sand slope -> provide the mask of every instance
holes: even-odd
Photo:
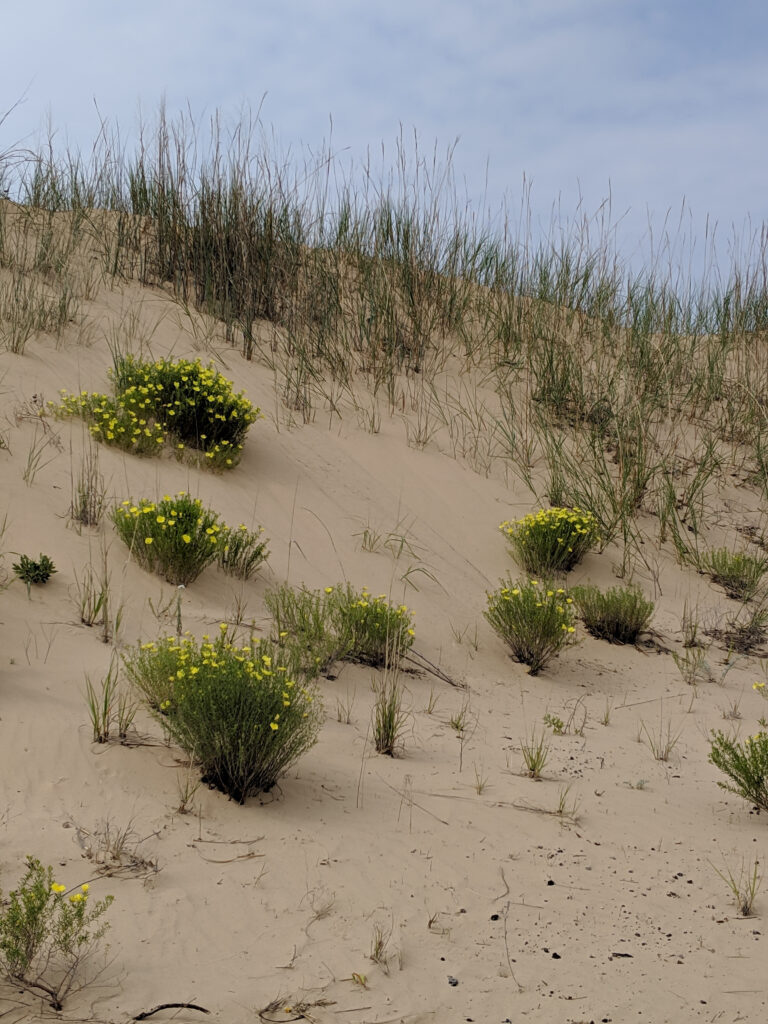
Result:
[[[189,490],[232,522],[263,525],[270,542],[270,561],[255,580],[241,586],[212,567],[181,595],[183,625],[199,635],[237,617],[266,629],[263,594],[275,581],[321,587],[345,579],[408,604],[415,612],[417,649],[461,687],[421,671],[403,676],[410,715],[400,759],[376,756],[369,738],[372,670],[343,664],[322,684],[327,718],[318,744],[271,794],[240,807],[201,787],[186,814],[178,813],[182,758],[147,715],[138,715],[136,744],[93,746],[83,694],[85,673],[98,681],[117,649],[77,621],[74,579],[107,548],[114,599],[124,606],[120,643],[148,640],[175,628],[175,589],[131,563],[106,519],[99,528],[76,530],[68,520],[72,483],[89,440],[81,424],[37,415],[60,389],[108,389],[109,330],[145,328],[145,352],[203,357],[173,302],[162,293],[129,286],[100,292],[88,305],[89,331],[73,328],[58,345],[43,336],[19,356],[0,352],[0,512],[9,519],[2,546],[7,587],[0,595],[0,888],[15,885],[28,852],[51,864],[68,887],[89,880],[96,896],[113,893],[108,967],[93,984],[67,1001],[64,1018],[122,1022],[163,1002],[197,1002],[212,1013],[165,1010],[150,1020],[246,1022],[258,1019],[370,1022],[762,1021],[766,1012],[764,919],[739,917],[714,869],[765,858],[766,822],[716,785],[719,774],[707,761],[709,729],[734,726],[751,733],[765,708],[750,684],[758,677],[755,659],[742,659],[718,685],[686,686],[667,653],[610,646],[585,635],[535,679],[511,660],[482,617],[486,591],[514,566],[497,524],[535,508],[534,498],[517,477],[497,466],[486,477],[453,456],[444,433],[436,432],[422,451],[406,443],[418,413],[406,405],[371,434],[360,415],[317,410],[313,423],[289,427],[272,374],[214,339],[211,350],[224,370],[266,414],[251,430],[241,465],[227,477],[207,474],[166,458],[146,461],[101,448],[98,459],[111,501]],[[731,605],[720,589],[677,565],[670,544],[654,553],[655,574],[637,580],[658,603],[654,623],[662,644],[678,650],[684,599],[715,616]],[[524,777],[519,746],[549,711],[572,723],[567,735],[552,737],[543,781]],[[105,827],[131,830],[128,848],[158,867],[102,877],[94,855]],[[60,571],[30,595],[9,573],[14,552],[50,554]],[[0,1010],[10,1022],[48,1017],[44,1003],[0,987]],[[734,489],[718,496],[727,527],[759,513],[754,493]],[[571,578],[612,585],[616,548],[588,556]],[[668,761],[654,760],[641,725],[653,735],[680,734]],[[463,707],[469,724],[462,743],[449,722]],[[37,472],[24,481],[31,450],[43,447]],[[375,934],[383,938],[385,963],[370,960]],[[736,701],[740,720],[723,721]],[[562,793],[569,814],[556,814]]]

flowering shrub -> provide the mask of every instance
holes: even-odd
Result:
[[[768,811],[768,733],[761,731],[753,736],[748,736],[743,744],[725,736],[722,732],[718,731],[712,734],[709,760],[731,779],[731,783],[717,782],[720,787],[736,794],[763,810]]]
[[[530,573],[545,575],[553,573],[570,571],[599,540],[599,535],[596,520],[590,512],[575,508],[555,507],[541,510],[514,522],[504,521],[499,527],[506,536],[516,559],[524,570]]]
[[[27,870],[17,889],[9,893],[6,902],[0,901],[0,965],[8,978],[14,985],[45,994],[54,1009],[61,1010],[64,998],[78,981],[83,984],[80,974],[87,958],[92,954],[109,926],[105,923],[97,924],[114,899],[111,895],[91,905],[88,884],[83,884],[75,893],[54,881],[51,867],[44,868],[39,860],[27,856]]]
[[[189,449],[203,453],[203,463],[220,469],[232,468],[239,461],[245,436],[249,427],[261,413],[240,393],[234,393],[230,382],[211,366],[205,368],[199,360],[163,360],[144,362],[129,355],[118,357],[111,375],[115,388],[115,397],[84,391],[74,397],[63,392],[59,412],[66,415],[77,415],[85,419],[93,436],[104,443],[117,446],[138,454],[156,454],[167,444],[172,444],[178,456]]]
[[[572,641],[574,631],[572,601],[562,588],[554,589],[536,579],[522,584],[503,580],[501,589],[488,594],[488,607],[484,615],[493,629],[509,647],[515,660],[529,666],[531,675],[536,675],[552,657]]]
[[[240,803],[256,793],[271,789],[286,770],[316,742],[324,713],[312,685],[299,683],[284,662],[282,649],[257,638],[239,646],[228,636],[226,624],[222,624],[219,636],[214,641],[204,637],[200,644],[190,637],[180,639],[173,637],[143,645],[123,656],[127,672],[144,697],[149,709],[163,724],[173,740],[199,764],[203,780]]]
[[[339,639],[343,659],[379,667],[396,664],[412,645],[415,633],[412,624],[412,614],[405,605],[393,605],[388,602],[385,593],[373,597],[365,587],[358,593],[349,585],[326,589],[332,626]]]
[[[207,566],[216,560],[224,546],[227,529],[219,523],[217,514],[203,507],[200,499],[193,499],[183,491],[173,497],[167,495],[158,503],[143,498],[136,505],[129,499],[113,510],[112,517],[117,533],[131,550],[138,563],[149,571],[158,573],[175,585],[186,585],[194,581]]]

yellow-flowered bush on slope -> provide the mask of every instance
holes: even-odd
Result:
[[[130,549],[137,562],[150,572],[156,572],[175,585],[186,585],[194,581],[207,566],[217,561],[226,573],[247,579],[267,556],[266,542],[261,539],[261,530],[250,532],[243,523],[233,530],[219,520],[218,514],[202,505],[200,499],[191,497],[185,492],[180,492],[174,497],[166,495],[158,502],[143,498],[135,503],[129,498],[113,510],[112,517],[118,535]]]
[[[157,454],[169,444],[180,457],[189,451],[201,453],[203,464],[219,469],[233,468],[240,459],[246,432],[261,413],[240,393],[234,393],[232,383],[211,366],[204,367],[199,360],[159,360],[146,363],[130,355],[118,357],[110,374],[114,384],[115,397],[99,393],[83,391],[78,395],[68,395],[64,391],[58,411],[65,415],[78,415],[88,423],[91,434],[101,442],[143,455]]]
[[[65,998],[73,987],[80,988],[84,984],[83,969],[109,926],[101,920],[113,900],[112,895],[98,901],[91,901],[88,883],[83,884],[75,891],[71,891],[63,884],[54,881],[52,867],[44,868],[39,860],[28,855],[26,871],[17,887],[3,900],[0,892],[0,968],[12,985],[45,997],[55,1010],[61,1010]]]
[[[530,573],[546,575],[553,573],[570,571],[600,539],[596,520],[590,512],[577,508],[552,507],[530,514],[518,520],[502,522],[499,527],[506,536],[521,568]]]
[[[241,803],[258,792],[271,789],[288,768],[316,742],[324,712],[314,686],[292,672],[293,653],[256,638],[239,645],[228,633],[224,623],[216,640],[172,637],[145,644],[124,654],[124,663],[129,676],[141,692],[151,712],[161,721],[173,740],[199,765],[203,780]]]
[[[529,666],[531,675],[536,675],[552,657],[573,641],[574,627],[573,603],[563,588],[555,588],[540,580],[517,582],[502,580],[500,589],[488,594],[488,607],[484,615],[494,630],[508,646],[514,659]]]

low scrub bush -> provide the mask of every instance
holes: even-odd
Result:
[[[290,766],[316,742],[323,716],[322,706],[312,685],[300,682],[289,669],[290,653],[257,638],[239,646],[229,637],[224,623],[217,639],[169,638],[146,644],[124,655],[125,670],[139,690],[151,712],[161,721],[168,734],[199,766],[203,781],[240,803],[259,792],[271,789]]]
[[[632,644],[647,627],[653,614],[654,604],[645,598],[637,588],[629,587],[615,587],[603,592],[597,586],[582,586],[571,589],[570,593],[587,630],[592,636],[618,644]]]
[[[246,432],[261,413],[240,393],[234,393],[232,383],[210,366],[204,367],[199,360],[160,360],[147,363],[129,355],[117,357],[111,374],[116,394],[112,397],[100,393],[83,391],[78,395],[62,394],[62,400],[56,411],[63,415],[78,415],[88,423],[91,434],[101,442],[143,455],[156,455],[167,445],[171,445],[180,458],[188,450],[202,454],[202,463],[218,469],[232,468],[240,459]]]
[[[51,867],[44,868],[39,860],[27,856],[26,871],[16,890],[10,892],[4,901],[0,899],[0,965],[8,980],[15,986],[46,996],[54,1010],[61,1010],[67,993],[88,983],[85,973],[88,960],[95,951],[108,926],[102,919],[113,899],[111,895],[97,902],[91,903],[88,883],[73,891],[54,881]]]
[[[384,594],[372,596],[365,587],[359,593],[349,584],[314,591],[303,588],[297,591],[286,585],[266,594],[266,604],[273,618],[278,635],[284,642],[288,638],[297,643],[308,659],[312,659],[321,672],[337,659],[363,663],[376,667],[395,666],[412,645],[415,633],[412,623],[412,614],[406,606],[390,604]]]
[[[748,736],[743,744],[728,737],[719,730],[712,734],[709,760],[725,774],[731,781],[717,783],[722,788],[736,794],[763,810],[768,812],[768,733],[762,731],[752,736]]]
[[[228,532],[218,520],[217,514],[203,507],[200,499],[194,499],[184,492],[180,492],[174,497],[167,495],[158,503],[142,498],[136,505],[129,499],[113,510],[112,517],[118,535],[130,549],[137,562],[148,571],[157,573],[174,585],[186,585],[194,581],[206,567],[217,559],[223,549]]]
[[[600,539],[596,520],[590,512],[575,508],[554,507],[538,511],[513,522],[507,521],[500,524],[500,528],[507,538],[516,561],[528,573],[544,575],[569,572]]]
[[[412,615],[406,605],[391,605],[383,593],[374,597],[364,588],[359,593],[349,584],[326,589],[332,627],[339,639],[344,659],[377,667],[396,665],[413,643],[415,632],[412,625]]]
[[[732,552],[724,548],[709,551],[699,556],[697,566],[699,572],[709,576],[714,582],[723,587],[728,596],[737,600],[746,601],[754,597],[758,590],[763,577],[768,569],[768,558],[749,555],[742,552]]]
[[[514,660],[529,666],[531,676],[535,675],[574,638],[572,600],[562,588],[552,588],[544,582],[535,580],[515,583],[503,579],[501,589],[488,594],[488,607],[484,615],[493,629],[509,647]]]
[[[304,587],[296,589],[286,584],[265,593],[265,603],[274,625],[275,640],[285,645],[290,645],[295,649],[303,670],[313,676],[325,671],[336,660],[343,657],[344,651],[331,621],[328,593],[321,590],[310,590]]]
[[[244,523],[235,528],[227,528],[223,531],[218,549],[218,563],[224,572],[239,579],[248,580],[268,556],[267,541],[262,539],[263,531],[261,527],[256,531],[249,531]]]

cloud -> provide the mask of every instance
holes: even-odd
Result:
[[[4,57],[6,79],[18,83],[17,93],[6,93],[8,106],[31,81],[26,103],[0,130],[0,146],[39,125],[47,108],[68,138],[86,147],[97,125],[92,99],[129,134],[139,105],[150,120],[164,95],[170,112],[188,105],[199,118],[219,107],[232,119],[245,103],[262,110],[283,145],[300,154],[303,145],[317,149],[333,123],[334,145],[361,161],[385,139],[389,153],[401,127],[416,130],[424,152],[437,140],[442,153],[459,137],[454,169],[476,205],[482,203],[488,166],[488,199],[496,204],[506,190],[514,207],[524,175],[533,180],[538,217],[545,220],[554,199],[598,204],[611,187],[617,203],[633,211],[626,224],[643,231],[649,208],[661,217],[686,196],[701,219],[710,211],[723,223],[768,219],[768,200],[761,173],[768,160],[768,82],[764,68],[764,39],[768,37],[768,7],[760,0],[733,0],[728,6],[714,0],[622,0],[477,0],[472,4],[450,0],[287,0],[280,5],[238,0],[135,1],[130,5],[37,0],[34,19],[17,4],[4,13],[4,37],[14,42]]]

